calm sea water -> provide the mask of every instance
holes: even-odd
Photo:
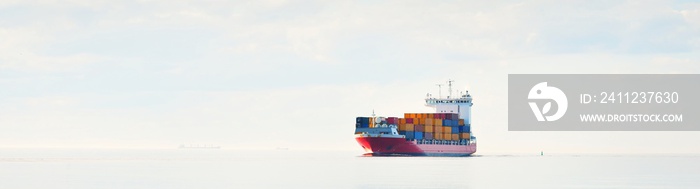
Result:
[[[302,188],[700,188],[700,156],[684,155],[673,156],[645,155],[553,155],[537,156],[507,155],[479,155],[471,157],[362,157],[356,152],[249,151],[215,150],[0,150],[0,189],[33,188],[69,188],[73,189],[124,188]]]

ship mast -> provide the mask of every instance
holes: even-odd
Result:
[[[450,79],[446,82],[448,83],[448,88],[449,94],[448,99],[452,97],[452,83],[455,81]]]

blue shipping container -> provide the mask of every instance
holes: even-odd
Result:
[[[458,125],[456,124],[460,123],[454,120],[445,119],[447,120],[442,120],[442,126],[448,126],[453,127]]]
[[[458,127],[452,127],[451,132],[453,134],[459,134],[460,132],[460,128]]]
[[[459,129],[461,133],[469,133],[470,131],[470,126],[459,126]]]
[[[415,139],[420,140],[424,139],[423,138],[423,132],[415,132],[414,137],[415,135]]]
[[[405,134],[406,138],[409,139],[415,139],[415,132],[411,131],[406,131]]]
[[[356,119],[356,123],[369,124],[369,117],[357,117]]]

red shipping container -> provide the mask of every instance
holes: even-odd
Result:
[[[424,126],[422,125],[415,125],[414,127],[414,131],[417,132],[424,132]]]
[[[414,122],[414,118],[405,118],[406,123],[409,124],[413,124]]]
[[[398,124],[398,117],[389,117],[386,119],[387,123],[388,124]]]

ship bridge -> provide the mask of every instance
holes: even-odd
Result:
[[[466,125],[471,125],[471,114],[472,98],[468,91],[460,92],[460,95],[456,98],[452,96],[452,85],[453,81],[449,79],[448,83],[449,91],[449,95],[446,97],[442,97],[441,92],[440,90],[439,94],[437,98],[433,97],[431,93],[427,94],[425,101],[426,103],[425,105],[429,107],[435,108],[436,113],[456,113],[459,115],[460,119],[464,119]],[[438,83],[439,91],[443,85],[439,84]]]

